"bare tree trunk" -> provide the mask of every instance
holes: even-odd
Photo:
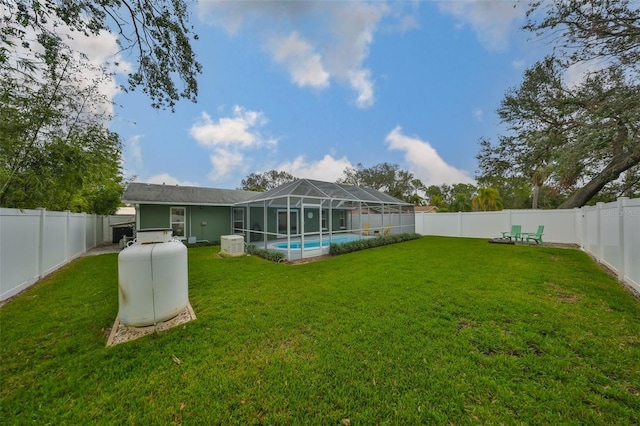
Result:
[[[532,205],[532,209],[537,209],[538,207],[538,203],[540,188],[540,186],[536,185],[535,184],[533,188]]]
[[[557,208],[566,209],[584,206],[592,198],[608,183],[616,179],[624,172],[640,162],[640,143],[633,153],[627,156],[622,155],[614,157],[604,170],[597,175],[589,182],[584,186],[575,192],[564,202]]]
[[[592,198],[608,183],[615,180],[623,173],[640,162],[640,141],[634,140],[630,152],[625,154],[624,149],[624,143],[629,139],[629,132],[626,126],[622,122],[618,122],[618,130],[616,138],[612,142],[612,151],[613,157],[607,166],[589,182],[584,186],[575,192],[563,203],[559,207],[559,209],[580,207],[586,204]]]

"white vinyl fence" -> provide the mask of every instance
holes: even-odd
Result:
[[[43,209],[31,210],[0,208],[0,301],[5,300],[30,286],[46,275],[54,271],[98,245],[112,241],[111,226],[119,221],[115,216],[102,216],[83,213],[57,212]]]
[[[596,206],[565,210],[507,210],[496,212],[454,213],[415,213],[415,232],[424,235],[487,238],[500,237],[502,231],[509,231],[512,224],[521,225],[523,232],[535,232],[538,225],[545,225],[543,237],[544,242],[576,244],[617,273],[619,278],[640,292],[640,199],[620,198],[617,202],[596,204]],[[97,245],[112,241],[111,226],[131,220],[131,216],[99,216],[82,213],[58,212],[43,210],[25,210],[0,208],[0,301],[6,300]],[[412,220],[404,215],[392,226],[402,228],[402,232],[412,232],[405,227],[412,225]]]
[[[538,225],[544,225],[543,242],[577,244],[583,250],[595,257],[597,261],[605,265],[616,272],[619,279],[640,292],[640,198],[630,199],[624,197],[610,203],[599,203],[595,206],[561,210],[506,210],[494,212],[452,213],[430,213],[416,212],[416,232],[423,235],[453,236],[458,237],[493,238],[500,237],[503,231],[509,231],[512,225],[522,225],[522,232],[536,232]]]

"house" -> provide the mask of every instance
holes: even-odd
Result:
[[[133,182],[128,185],[122,197],[122,201],[136,207],[136,229],[159,228],[172,229],[175,237],[182,239],[187,239],[201,241],[220,242],[220,236],[232,233],[234,227],[234,208],[235,204],[248,200],[260,193],[249,191],[157,184],[137,183]],[[239,208],[235,213],[237,217],[244,216]],[[244,228],[244,224],[236,223],[235,227]]]
[[[335,234],[354,233],[360,235],[363,229],[386,229],[392,233],[415,232],[414,206],[376,190],[307,179],[298,179],[265,192],[261,192],[139,183],[130,183],[123,194],[122,200],[136,207],[136,228],[171,228],[175,237],[192,241],[220,242],[223,235],[236,234],[242,235],[247,243],[253,243],[266,249],[269,241],[284,239],[321,239]]]
[[[430,213],[437,213],[439,209],[437,206],[416,206],[415,208],[415,212]]]

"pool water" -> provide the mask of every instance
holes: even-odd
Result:
[[[340,244],[358,240],[359,238],[358,236],[350,235],[348,236],[336,236],[332,237],[331,242],[333,244]],[[301,248],[302,244],[300,241],[292,241],[289,246],[286,242],[277,243],[273,244],[273,248],[284,249],[290,248],[293,249],[297,249]],[[304,248],[320,248],[320,241],[316,239],[314,240],[304,240]],[[328,247],[330,244],[329,237],[322,239],[322,247]]]

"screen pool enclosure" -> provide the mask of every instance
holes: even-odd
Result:
[[[299,179],[257,195],[246,202],[236,204],[233,213],[233,232],[244,236],[246,244],[252,244],[261,249],[280,251],[290,260],[320,256],[329,252],[329,245],[364,238],[372,238],[385,235],[415,232],[415,218],[414,205],[390,196],[380,191],[372,189],[307,179]]]

